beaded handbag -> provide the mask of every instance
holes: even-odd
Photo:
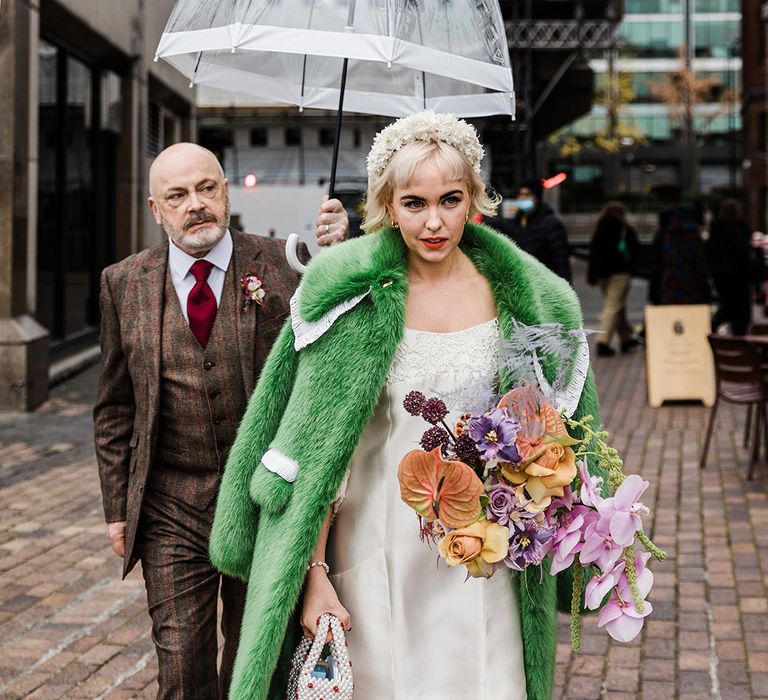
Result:
[[[352,700],[353,690],[352,664],[349,658],[348,647],[342,626],[338,618],[328,613],[321,615],[314,641],[303,637],[294,654],[290,667],[290,672],[286,700]],[[326,640],[329,627],[332,633],[332,639],[330,643],[331,655],[336,671],[336,677],[332,679],[313,677],[313,672],[318,664]]]

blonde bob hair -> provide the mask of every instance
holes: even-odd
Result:
[[[456,148],[442,141],[414,141],[395,152],[388,164],[380,174],[373,173],[369,177],[364,220],[361,226],[366,233],[372,233],[392,224],[390,212],[395,189],[403,189],[411,185],[417,168],[425,164],[434,164],[442,171],[446,182],[461,181],[465,183],[471,200],[469,212],[470,217],[478,213],[489,216],[495,215],[501,197],[496,193],[489,194],[483,181],[467,158]]]

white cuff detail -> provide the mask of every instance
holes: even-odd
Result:
[[[295,350],[299,351],[319,339],[333,324],[339,317],[354,307],[371,292],[371,287],[365,292],[346,301],[330,310],[317,321],[309,322],[300,317],[301,284],[296,290],[290,301],[291,322],[295,340],[294,345]]]
[[[269,449],[262,457],[261,462],[267,469],[289,482],[294,482],[298,474],[299,466],[297,462],[291,458],[275,449]]]

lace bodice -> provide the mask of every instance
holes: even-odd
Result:
[[[397,350],[386,381],[392,383],[411,380],[444,372],[462,373],[469,377],[483,377],[487,378],[495,376],[498,366],[499,326],[498,319],[493,319],[487,322],[456,332],[440,333],[416,330],[406,328],[404,337]]]

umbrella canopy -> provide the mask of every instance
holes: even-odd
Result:
[[[334,109],[339,105],[340,90],[344,91],[344,110],[388,116],[401,116],[425,109],[472,117],[514,113],[514,89],[505,32],[498,0],[218,0],[177,0],[157,49],[157,57],[165,58],[193,82],[303,107]],[[345,88],[340,82],[344,59],[348,59]]]

